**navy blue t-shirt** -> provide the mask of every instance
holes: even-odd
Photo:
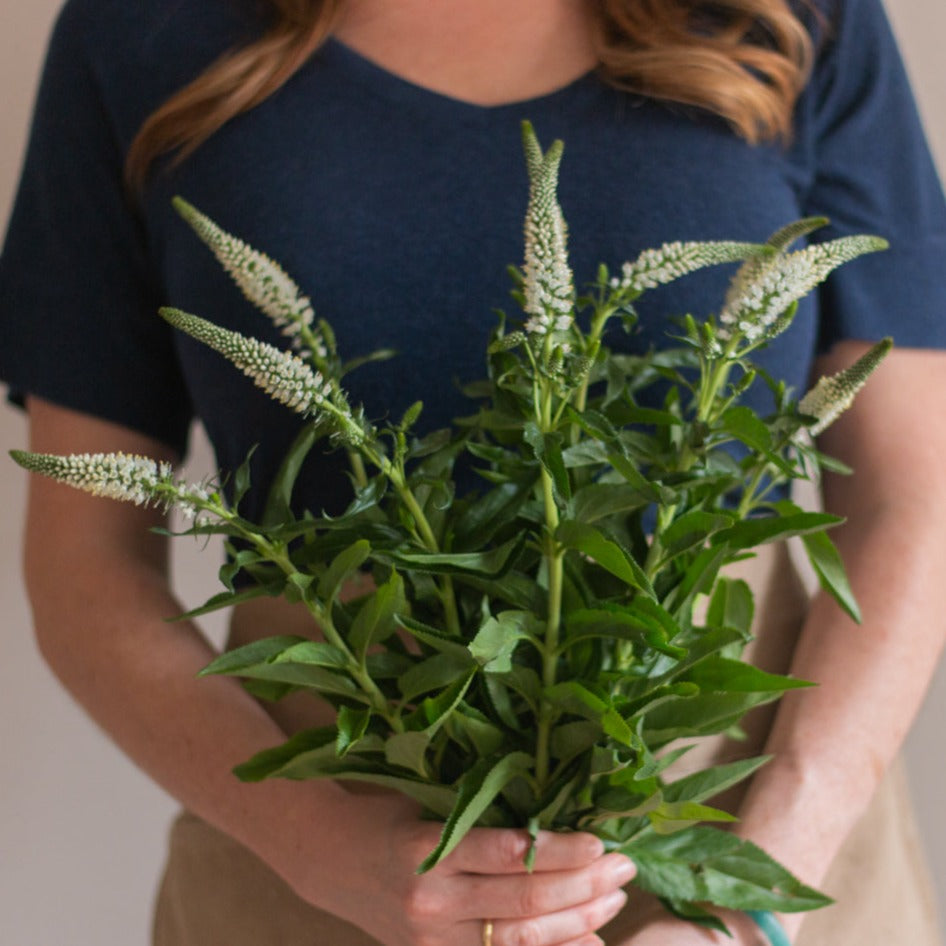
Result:
[[[254,477],[265,484],[300,422],[214,353],[170,329],[156,313],[166,303],[283,346],[286,342],[242,296],[170,206],[178,193],[230,231],[283,264],[334,327],[345,357],[391,346],[401,359],[360,369],[346,381],[353,403],[363,402],[370,418],[396,417],[409,403],[423,398],[428,430],[472,410],[458,384],[483,376],[485,342],[499,308],[511,310],[506,264],[520,262],[527,182],[520,142],[520,121],[530,118],[542,143],[565,139],[559,198],[570,227],[571,259],[578,283],[592,279],[599,261],[615,269],[644,249],[671,240],[761,240],[794,218],[818,214],[833,220],[817,239],[861,231],[884,235],[893,249],[846,265],[800,311],[794,325],[759,358],[775,376],[804,391],[814,355],[841,338],[875,339],[891,333],[899,346],[946,346],[946,206],[920,127],[906,78],[879,0],[834,0],[812,79],[798,104],[792,145],[747,145],[714,116],[621,93],[590,74],[552,94],[507,106],[479,107],[415,86],[332,40],[273,97],[223,128],[178,168],[155,175],[138,210],[122,195],[121,172],[128,145],[147,114],[227,48],[252,36],[259,25],[235,0],[68,0],[52,38],[21,183],[0,265],[0,373],[16,399],[27,393],[133,428],[183,451],[192,417],[205,423],[221,469],[233,470],[255,443]],[[620,341],[640,349],[663,344],[667,315],[718,311],[731,270],[718,267],[645,296],[639,335]],[[341,457],[314,456],[300,481],[304,500],[313,509],[339,510],[350,494]]]

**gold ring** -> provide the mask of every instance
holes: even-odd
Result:
[[[492,946],[493,924],[491,920],[484,920],[482,930],[482,946]]]

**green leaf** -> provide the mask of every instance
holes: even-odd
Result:
[[[546,688],[545,693],[546,698],[561,708],[586,717],[598,723],[605,734],[623,745],[634,748],[640,745],[640,740],[619,712],[611,705],[610,701],[599,697],[576,680],[567,680]]]
[[[445,553],[407,552],[386,550],[377,552],[377,557],[388,559],[409,569],[437,574],[456,574],[460,575],[468,573],[489,578],[497,578],[514,565],[527,537],[524,532],[493,549],[481,552]]]
[[[755,707],[776,699],[780,693],[770,692],[702,693],[693,697],[662,703],[645,715],[645,741],[654,748],[679,738],[689,738],[723,732],[739,722],[746,712]]]
[[[772,756],[761,756],[730,763],[718,765],[695,773],[677,780],[665,786],[664,795],[668,801],[685,801],[700,802],[713,797],[747,778],[769,761]]]
[[[397,618],[399,625],[406,630],[419,641],[442,653],[454,655],[462,661],[470,656],[466,646],[459,639],[438,628],[431,626],[406,615],[400,614]]]
[[[336,753],[340,757],[345,755],[365,734],[371,714],[367,708],[352,708],[346,705],[341,705],[338,710],[336,728],[337,726]]]
[[[592,483],[584,486],[576,491],[567,507],[567,518],[586,523],[591,523],[610,516],[629,512],[647,505],[651,501],[646,493],[636,487],[626,484]]]
[[[735,517],[725,513],[712,513],[697,509],[684,513],[671,523],[661,534],[660,538],[664,551],[663,561],[667,561],[692,548],[702,546],[710,536],[732,525]]]
[[[319,580],[316,593],[319,599],[326,602],[334,600],[344,582],[358,571],[367,559],[371,551],[371,544],[366,539],[359,539],[336,556],[329,567]]]
[[[583,640],[595,637],[616,640],[627,640],[641,642],[671,657],[680,658],[686,654],[686,649],[674,645],[669,642],[680,630],[667,612],[653,599],[637,597],[629,607],[614,605],[592,609],[580,609],[566,615],[565,623],[567,636],[562,646],[564,650]]]
[[[697,683],[703,690],[711,690],[717,692],[748,692],[752,693],[771,692],[781,693],[788,690],[808,687],[814,685],[809,682],[777,674],[768,673],[742,661],[716,656],[707,658],[694,666],[686,676],[687,680]]]
[[[510,781],[515,778],[528,773],[533,761],[531,756],[522,752],[513,752],[496,761],[491,759],[482,760],[473,766],[460,780],[456,804],[445,824],[438,845],[418,868],[418,873],[423,873],[433,868],[456,847]]]
[[[344,653],[331,645],[297,637],[275,637],[260,640],[222,655],[201,671],[201,675],[226,674],[316,689],[320,692],[347,696],[360,700],[364,698],[358,688],[348,676],[338,672],[347,667],[348,660]]]
[[[537,458],[551,479],[559,504],[566,504],[571,497],[571,484],[562,454],[563,437],[558,432],[543,433],[535,423],[531,421],[525,425],[523,432],[524,439],[532,448]]]
[[[455,682],[457,678],[469,672],[472,662],[471,655],[461,646],[457,652],[439,653],[412,666],[397,680],[398,688],[405,702],[411,703],[420,695],[442,689]]]
[[[711,540],[714,545],[720,545],[724,543],[733,550],[752,548],[758,545],[794,536],[820,531],[843,522],[843,518],[825,513],[804,512],[802,513],[747,520],[715,534]]]
[[[425,731],[409,731],[392,734],[385,742],[385,759],[389,764],[409,769],[425,779],[429,779],[430,775],[426,763],[426,752],[430,745],[430,734]]]
[[[405,608],[405,602],[403,578],[394,570],[387,582],[377,588],[364,602],[356,615],[349,632],[349,640],[357,655],[362,658],[370,647],[382,641],[396,630],[397,624],[395,616]]]
[[[719,627],[732,627],[746,634],[750,633],[754,612],[754,602],[752,592],[747,583],[741,579],[720,578],[717,582],[707,612],[707,625]]]
[[[731,823],[738,820],[735,816],[719,809],[689,801],[683,802],[664,802],[646,814],[654,831],[659,834],[671,834],[705,821],[726,822]]]
[[[256,754],[249,760],[236,767],[234,771],[241,780],[249,782],[259,781],[277,774],[285,765],[302,755],[327,749],[333,755],[337,732],[335,726],[326,726],[300,731],[282,744],[262,751]]]
[[[364,756],[352,752],[340,759],[335,752],[336,727],[324,727],[299,733],[281,746],[261,752],[234,770],[242,781],[256,782],[268,777],[277,777],[298,780],[326,778],[365,782],[400,792],[417,801],[439,818],[446,818],[455,807],[457,792],[449,787],[404,777],[384,770],[385,763],[374,763]]]
[[[843,562],[837,549],[828,535],[823,532],[803,534],[801,538],[809,560],[818,577],[821,587],[833,596],[838,603],[855,622],[861,623],[860,609],[849,584]],[[789,501],[782,501],[775,505],[782,514],[795,514],[801,512],[800,508]]]
[[[473,658],[487,673],[506,673],[512,669],[512,655],[521,640],[534,640],[541,627],[537,618],[525,611],[504,611],[496,617],[489,617],[482,625],[468,648]]]
[[[284,635],[264,638],[222,654],[199,672],[198,676],[205,676],[216,674],[240,675],[243,670],[266,663],[286,650],[296,645],[307,641],[305,637]]]
[[[475,669],[471,669],[463,676],[457,679],[439,694],[435,697],[425,699],[421,706],[422,714],[427,724],[427,730],[432,735],[444,723],[446,719],[456,708],[464,696],[476,673]]]
[[[658,896],[681,900],[709,902],[721,907],[739,910],[753,909],[792,912],[814,909],[829,904],[830,899],[802,883],[756,846],[727,832],[709,827],[695,827],[667,836],[644,834],[623,847],[622,851],[633,859],[638,869],[636,885]]]
[[[225,591],[213,596],[202,605],[169,619],[174,622],[188,620],[253,599],[266,596],[275,597],[279,595],[286,583],[282,578],[273,582],[259,585],[252,585],[238,591]]]
[[[294,519],[291,504],[292,493],[299,473],[308,455],[319,436],[319,429],[310,423],[302,428],[282,461],[270,488],[260,523],[263,528],[275,526]]]
[[[643,570],[630,553],[594,526],[566,519],[562,521],[556,531],[555,537],[564,547],[577,550],[588,556],[609,572],[631,586],[654,598],[654,590]]]

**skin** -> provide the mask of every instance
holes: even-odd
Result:
[[[191,810],[251,848],[310,903],[350,920],[389,946],[478,946],[484,917],[494,918],[494,946],[588,946],[602,941],[593,932],[619,911],[633,866],[621,855],[603,855],[600,842],[587,835],[542,835],[534,874],[522,872],[523,835],[479,828],[438,868],[420,878],[412,870],[435,844],[438,827],[418,820],[414,803],[386,793],[355,794],[335,783],[268,782],[247,786],[232,778],[231,767],[309,720],[291,703],[275,719],[228,678],[194,679],[214,653],[195,627],[163,620],[180,610],[167,588],[167,543],[146,530],[161,522],[158,512],[95,498],[34,476],[30,481],[25,564],[40,649],[62,682],[132,759]],[[797,650],[793,672],[822,686],[785,699],[770,740],[778,759],[757,778],[741,812],[740,832],[760,843],[809,882],[818,883],[903,739],[943,643],[941,575],[946,573],[946,499],[937,476],[938,458],[946,454],[946,423],[941,412],[915,408],[941,403],[946,354],[896,350],[849,413],[822,436],[824,449],[870,475],[825,484],[827,506],[852,520],[835,534],[868,620],[858,629],[827,599],[816,600]],[[574,0],[522,0],[513,19],[504,0],[452,5],[426,0],[353,0],[337,30],[340,39],[387,69],[445,95],[484,106],[527,99],[564,86],[594,65],[583,6]],[[32,398],[29,404],[32,450],[59,453],[121,450],[174,461],[164,445],[124,428]],[[735,941],[697,930],[655,911],[640,915],[640,930],[615,946],[702,946],[719,941],[748,946],[760,939],[743,917],[731,917]],[[236,617],[234,640],[298,629],[289,611],[244,611]],[[865,346],[846,341],[818,364],[819,374],[851,363]],[[785,918],[791,932],[797,931],[797,918]],[[835,811],[837,797],[850,800]]]

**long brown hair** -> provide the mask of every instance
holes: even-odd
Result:
[[[788,0],[592,0],[594,39],[603,79],[646,97],[703,108],[722,117],[748,142],[789,138],[793,105],[806,80],[812,56],[812,41],[805,27],[790,7]],[[173,151],[177,161],[187,156],[229,120],[259,104],[290,79],[329,35],[346,0],[263,0],[270,13],[269,25],[258,40],[226,53],[150,115],[134,138],[126,160],[126,182],[133,191],[140,191],[155,158]]]

